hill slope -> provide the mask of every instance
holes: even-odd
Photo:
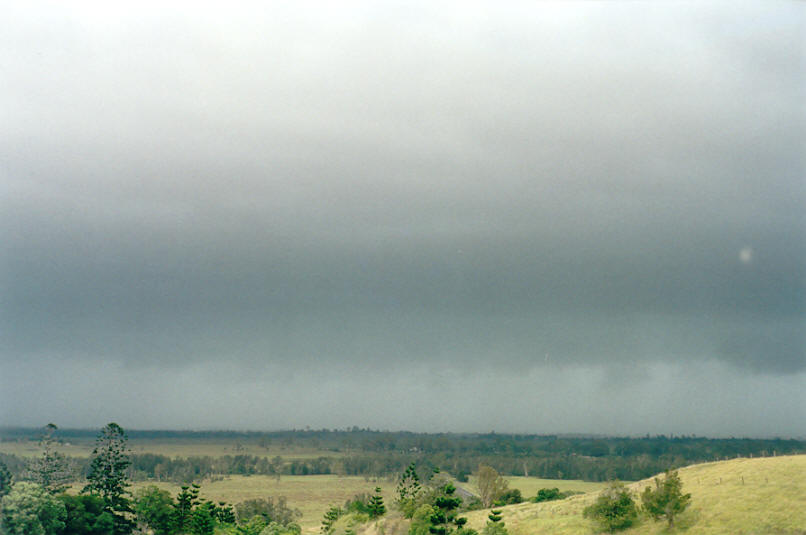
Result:
[[[692,494],[691,507],[679,518],[677,531],[693,535],[738,534],[806,534],[806,455],[742,459],[694,465],[679,470],[684,491]],[[597,493],[593,492],[556,502],[520,504],[504,508],[504,520],[511,535],[565,534],[570,535],[589,535],[595,532],[593,524],[582,516],[582,510],[596,498]],[[621,533],[630,534],[667,533],[663,522],[656,523],[642,518],[640,525]],[[480,530],[485,524],[487,511],[477,511],[468,514],[470,526]],[[636,494],[652,483],[651,478],[628,485]]]

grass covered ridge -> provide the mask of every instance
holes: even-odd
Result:
[[[684,492],[692,494],[691,506],[676,520],[677,532],[694,535],[739,534],[806,534],[806,455],[748,459],[744,458],[689,466],[679,470]],[[545,534],[570,535],[589,535],[596,532],[593,523],[582,516],[582,510],[596,499],[597,491],[559,501],[536,504],[528,503],[504,507],[504,520],[511,535],[536,535]],[[666,533],[665,523],[642,519],[637,526],[622,532],[628,535]],[[479,530],[485,525],[487,510],[468,513],[469,526]],[[636,495],[652,483],[652,478],[627,485]]]

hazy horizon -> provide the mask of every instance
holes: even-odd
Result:
[[[99,427],[112,420],[127,428],[371,428],[625,435],[798,436],[806,435],[806,184],[806,5],[793,2],[697,3],[574,2],[566,3],[348,3],[127,4],[33,2],[0,7],[0,114],[0,289],[0,425]]]

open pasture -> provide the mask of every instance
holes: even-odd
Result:
[[[557,488],[561,491],[591,492],[600,490],[608,484],[604,482],[590,482],[579,480],[564,480],[517,476],[504,476],[510,489],[519,489],[524,499],[534,497],[540,489],[547,488]],[[477,480],[476,476],[471,476],[467,484],[468,489],[478,493]]]
[[[745,458],[689,466],[679,470],[684,492],[692,494],[691,506],[676,521],[678,531],[693,535],[720,535],[781,534],[802,535],[806,527],[806,455],[746,459]],[[589,535],[596,532],[592,522],[582,516],[583,509],[597,498],[597,491],[559,501],[536,504],[528,503],[504,507],[504,520],[511,535]],[[665,523],[642,519],[639,525],[622,532],[627,535],[667,533]],[[471,512],[467,515],[471,527],[481,529],[485,524],[488,510]],[[629,488],[637,494],[652,483],[652,478],[628,484]]]

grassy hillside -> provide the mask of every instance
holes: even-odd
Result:
[[[677,521],[678,527],[676,531],[693,535],[739,534],[806,534],[806,455],[742,459],[695,465],[679,470],[684,490],[692,494],[691,506]],[[582,516],[582,510],[596,498],[597,491],[559,501],[536,504],[520,504],[503,508],[506,525],[512,535],[589,535],[596,532],[593,523]],[[630,535],[667,533],[664,523],[643,519],[641,524],[622,533]],[[468,514],[470,526],[480,530],[485,524],[487,511],[476,511]],[[652,483],[650,479],[627,485],[636,493]]]

